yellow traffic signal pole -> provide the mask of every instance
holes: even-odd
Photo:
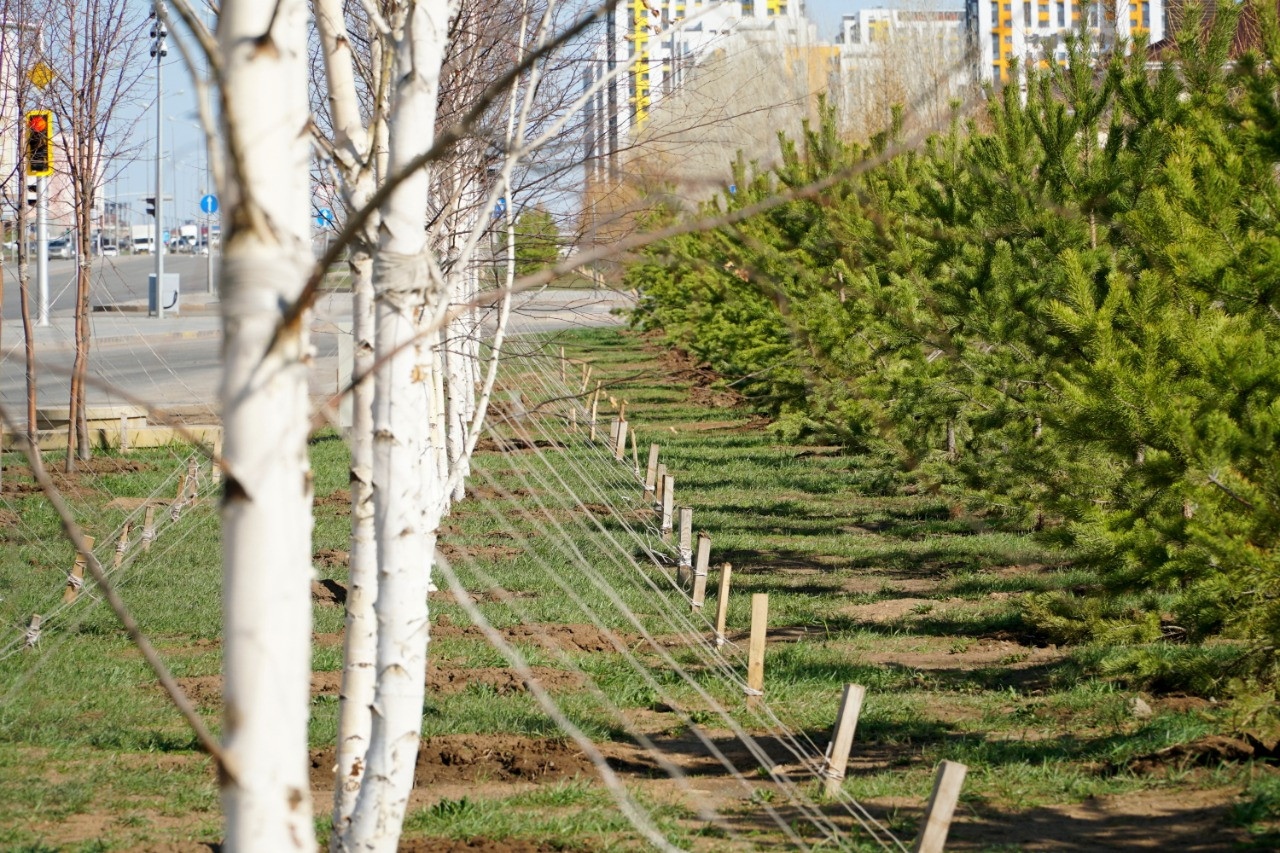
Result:
[[[46,110],[33,110],[26,114],[27,175],[36,179],[36,244],[38,308],[37,321],[38,326],[49,326],[50,320],[48,265],[48,244],[47,221],[48,197],[48,176],[52,173],[53,159],[52,128],[52,113]],[[26,240],[25,234],[19,238]]]

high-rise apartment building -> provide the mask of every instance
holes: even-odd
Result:
[[[608,80],[591,98],[587,157],[599,161],[611,161],[627,139],[643,126],[654,103],[681,83],[701,57],[731,35],[763,37],[770,34],[793,44],[811,36],[813,28],[804,15],[804,0],[740,0],[731,3],[712,0],[622,0],[605,22],[602,42],[583,83],[589,88],[598,85],[602,78]]]
[[[1066,54],[1060,36],[1083,24],[1095,38],[1095,50],[1108,50],[1117,43],[1128,41],[1143,33],[1151,44],[1165,36],[1164,0],[1099,0],[1095,3],[1076,0],[967,0],[965,11],[967,27],[972,43],[978,78],[1000,84],[1008,81],[1011,62],[1015,60],[1024,67],[1030,62],[1064,61]]]

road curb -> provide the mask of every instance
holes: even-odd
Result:
[[[157,333],[120,335],[92,336],[90,345],[91,350],[99,348],[135,344],[142,342],[150,344],[162,344],[183,341],[218,339],[222,337],[222,329],[204,329]],[[75,351],[75,340],[64,340],[55,342],[37,342],[36,353]],[[19,342],[4,348],[2,355],[5,360],[15,357],[21,357],[25,350],[25,343]]]

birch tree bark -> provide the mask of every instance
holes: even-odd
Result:
[[[365,756],[370,739],[376,678],[377,632],[374,605],[377,595],[377,569],[372,472],[373,447],[372,381],[369,377],[374,363],[374,322],[372,269],[377,220],[376,215],[350,245],[349,264],[353,286],[354,375],[359,379],[352,390],[351,463],[350,467],[351,529],[343,675],[339,703],[337,758],[338,771],[331,824],[335,846],[348,823],[364,776]],[[314,0],[315,16],[326,73],[337,165],[349,211],[367,206],[375,186],[375,162],[370,149],[370,134],[361,120],[351,46],[340,0]],[[379,38],[370,31],[373,52],[374,134],[385,119],[386,74],[381,74]]]
[[[444,293],[439,271],[428,254],[425,222],[431,175],[423,169],[400,184],[383,207],[379,248],[374,261],[377,372],[375,380],[373,473],[376,535],[378,540],[377,681],[371,739],[365,763],[365,775],[350,824],[340,840],[341,849],[394,852],[401,831],[418,750],[424,694],[428,632],[427,593],[443,482],[438,474],[440,449],[431,445],[438,414],[433,348],[439,335],[419,337],[422,322],[432,322]],[[451,4],[445,0],[403,3],[391,19],[395,85],[389,131],[390,169],[394,174],[433,143],[437,99]]]
[[[222,512],[224,579],[224,746],[233,771],[221,780],[226,823],[224,849],[238,851],[315,850],[308,772],[307,724],[310,696],[311,475],[308,462],[307,330],[305,322],[277,328],[284,311],[301,293],[310,268],[308,55],[305,0],[223,0],[217,37],[224,68],[223,131],[228,157],[221,298],[225,365],[221,394],[224,428],[225,491]]]

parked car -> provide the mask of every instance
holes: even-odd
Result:
[[[153,238],[147,237],[135,237],[133,241],[133,254],[151,254],[154,247],[154,242]]]
[[[62,238],[49,241],[48,246],[48,257],[55,258],[69,259],[76,257],[76,247],[73,241],[69,238]]]
[[[117,245],[111,241],[103,241],[98,249],[98,253],[103,257],[116,257],[120,254]]]

